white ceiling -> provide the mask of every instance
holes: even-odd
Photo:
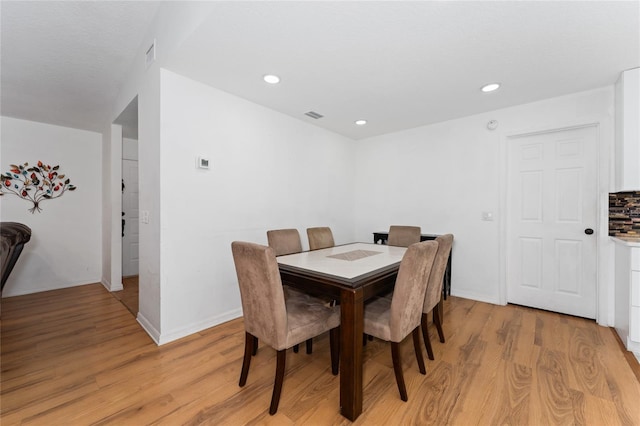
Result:
[[[334,2],[254,2],[215,2],[212,12],[167,62],[168,69],[273,109],[355,139],[367,137],[613,84],[622,70],[640,66],[640,1],[538,2],[448,2],[444,1]],[[156,2],[1,2],[2,115],[100,131],[114,98],[158,6]],[[501,81],[501,90],[485,95],[478,90],[484,83]],[[262,74],[277,73],[283,81],[275,87],[262,82]],[[309,110],[325,116],[316,121],[304,115]],[[355,126],[353,122],[362,117],[370,122],[365,126]]]
[[[159,6],[159,2],[123,1],[12,1],[1,0],[0,5],[0,62],[1,72],[0,111],[2,115],[100,132],[104,130],[105,121],[110,117],[115,99],[126,75],[132,66],[135,54]]]

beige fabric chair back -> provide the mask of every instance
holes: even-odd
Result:
[[[335,245],[331,229],[328,227],[316,227],[312,228],[307,228],[307,234],[309,242],[310,250],[316,250],[335,246]]]
[[[286,347],[287,333],[287,316],[283,288],[274,250],[272,248],[252,243],[236,241],[232,243],[232,250],[241,296],[245,330],[265,343],[278,350]]]
[[[271,230],[267,231],[268,246],[273,248],[276,256],[278,256],[302,252],[302,247],[299,233],[297,229],[282,229],[278,230]]]
[[[387,244],[394,246],[408,247],[413,244],[420,242],[421,232],[421,228],[414,226],[400,226],[392,225],[389,229]]]
[[[417,327],[420,326],[427,281],[438,249],[438,243],[434,241],[427,241],[411,245],[404,254],[397,277],[392,301],[391,303],[389,324],[390,330],[390,341],[395,342],[400,342]]]
[[[432,310],[434,306],[438,304],[441,297],[444,276],[450,252],[452,248],[453,238],[453,234],[446,234],[436,238],[438,245],[438,249],[432,270],[428,278],[427,290],[425,295],[423,311],[424,313],[428,313]]]

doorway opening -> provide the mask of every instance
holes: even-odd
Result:
[[[114,123],[122,126],[122,155],[121,162],[122,202],[121,223],[122,259],[122,278],[123,290],[114,294],[133,315],[137,317],[139,302],[138,279],[139,275],[139,207],[138,151],[138,100],[137,95],[116,119]]]

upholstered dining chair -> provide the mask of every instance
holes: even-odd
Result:
[[[394,246],[408,247],[412,244],[419,243],[421,236],[421,228],[417,226],[403,226],[393,225],[389,228],[387,244]]]
[[[427,241],[409,246],[402,259],[398,273],[392,299],[380,297],[365,305],[364,314],[364,333],[390,342],[393,365],[397,384],[402,401],[408,400],[403,374],[399,345],[408,335],[412,333],[415,354],[420,373],[426,374],[420,343],[420,332],[421,316],[427,281],[438,247],[438,243],[434,241]]]
[[[297,229],[277,229],[277,230],[267,230],[267,238],[269,247],[273,248],[276,256],[284,255],[302,252],[302,247],[300,235]],[[284,294],[286,299],[297,298],[312,299],[313,297],[284,284]],[[307,354],[312,354],[312,339],[306,340],[306,350]],[[255,337],[253,351],[254,356],[257,352],[258,346],[258,339]],[[331,299],[324,299],[318,298],[316,302],[331,304]],[[299,346],[294,344],[294,352],[299,352]]]
[[[284,377],[287,348],[330,330],[330,346],[332,373],[337,376],[339,360],[339,336],[340,314],[338,307],[330,307],[304,299],[297,298],[285,300],[284,293],[274,249],[253,243],[234,241],[231,246],[240,290],[245,330],[245,348],[239,386],[243,387],[246,383],[253,351],[254,336],[277,351],[277,362],[275,379],[269,413],[273,415],[277,412]]]
[[[334,240],[331,229],[328,227],[313,227],[311,228],[307,228],[307,234],[309,242],[310,250],[316,250],[335,246]]]
[[[389,229],[387,243],[388,245],[404,247],[408,247],[413,244],[420,242],[421,234],[421,228],[414,226],[405,226],[391,225]],[[383,296],[390,299],[391,299],[394,291],[392,291]],[[371,336],[369,336],[369,340],[371,340]]]
[[[279,229],[275,230],[268,230],[267,235],[268,245],[274,249],[276,256],[284,255],[302,252],[301,238],[297,229]]]
[[[302,247],[300,235],[297,229],[279,229],[275,230],[268,230],[267,233],[268,246],[273,248],[276,256],[286,255],[296,253],[302,252]],[[285,286],[285,297],[292,295],[297,295],[304,294],[286,285]]]
[[[428,283],[425,295],[421,324],[423,337],[428,356],[430,360],[434,360],[434,355],[429,337],[427,319],[428,313],[433,311],[433,322],[436,327],[441,344],[445,342],[441,319],[440,305],[439,303],[442,296],[442,291],[445,272],[449,256],[451,251],[454,238],[452,234],[444,234],[435,239],[438,244],[438,249],[431,272],[428,278]]]

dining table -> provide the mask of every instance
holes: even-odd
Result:
[[[390,246],[367,243],[351,243],[318,250],[301,252],[277,257],[282,283],[314,295],[324,295],[338,301],[341,315],[340,396],[340,411],[343,416],[353,421],[362,413],[363,395],[363,353],[364,305],[366,301],[393,289],[403,255],[407,249],[403,247]]]

